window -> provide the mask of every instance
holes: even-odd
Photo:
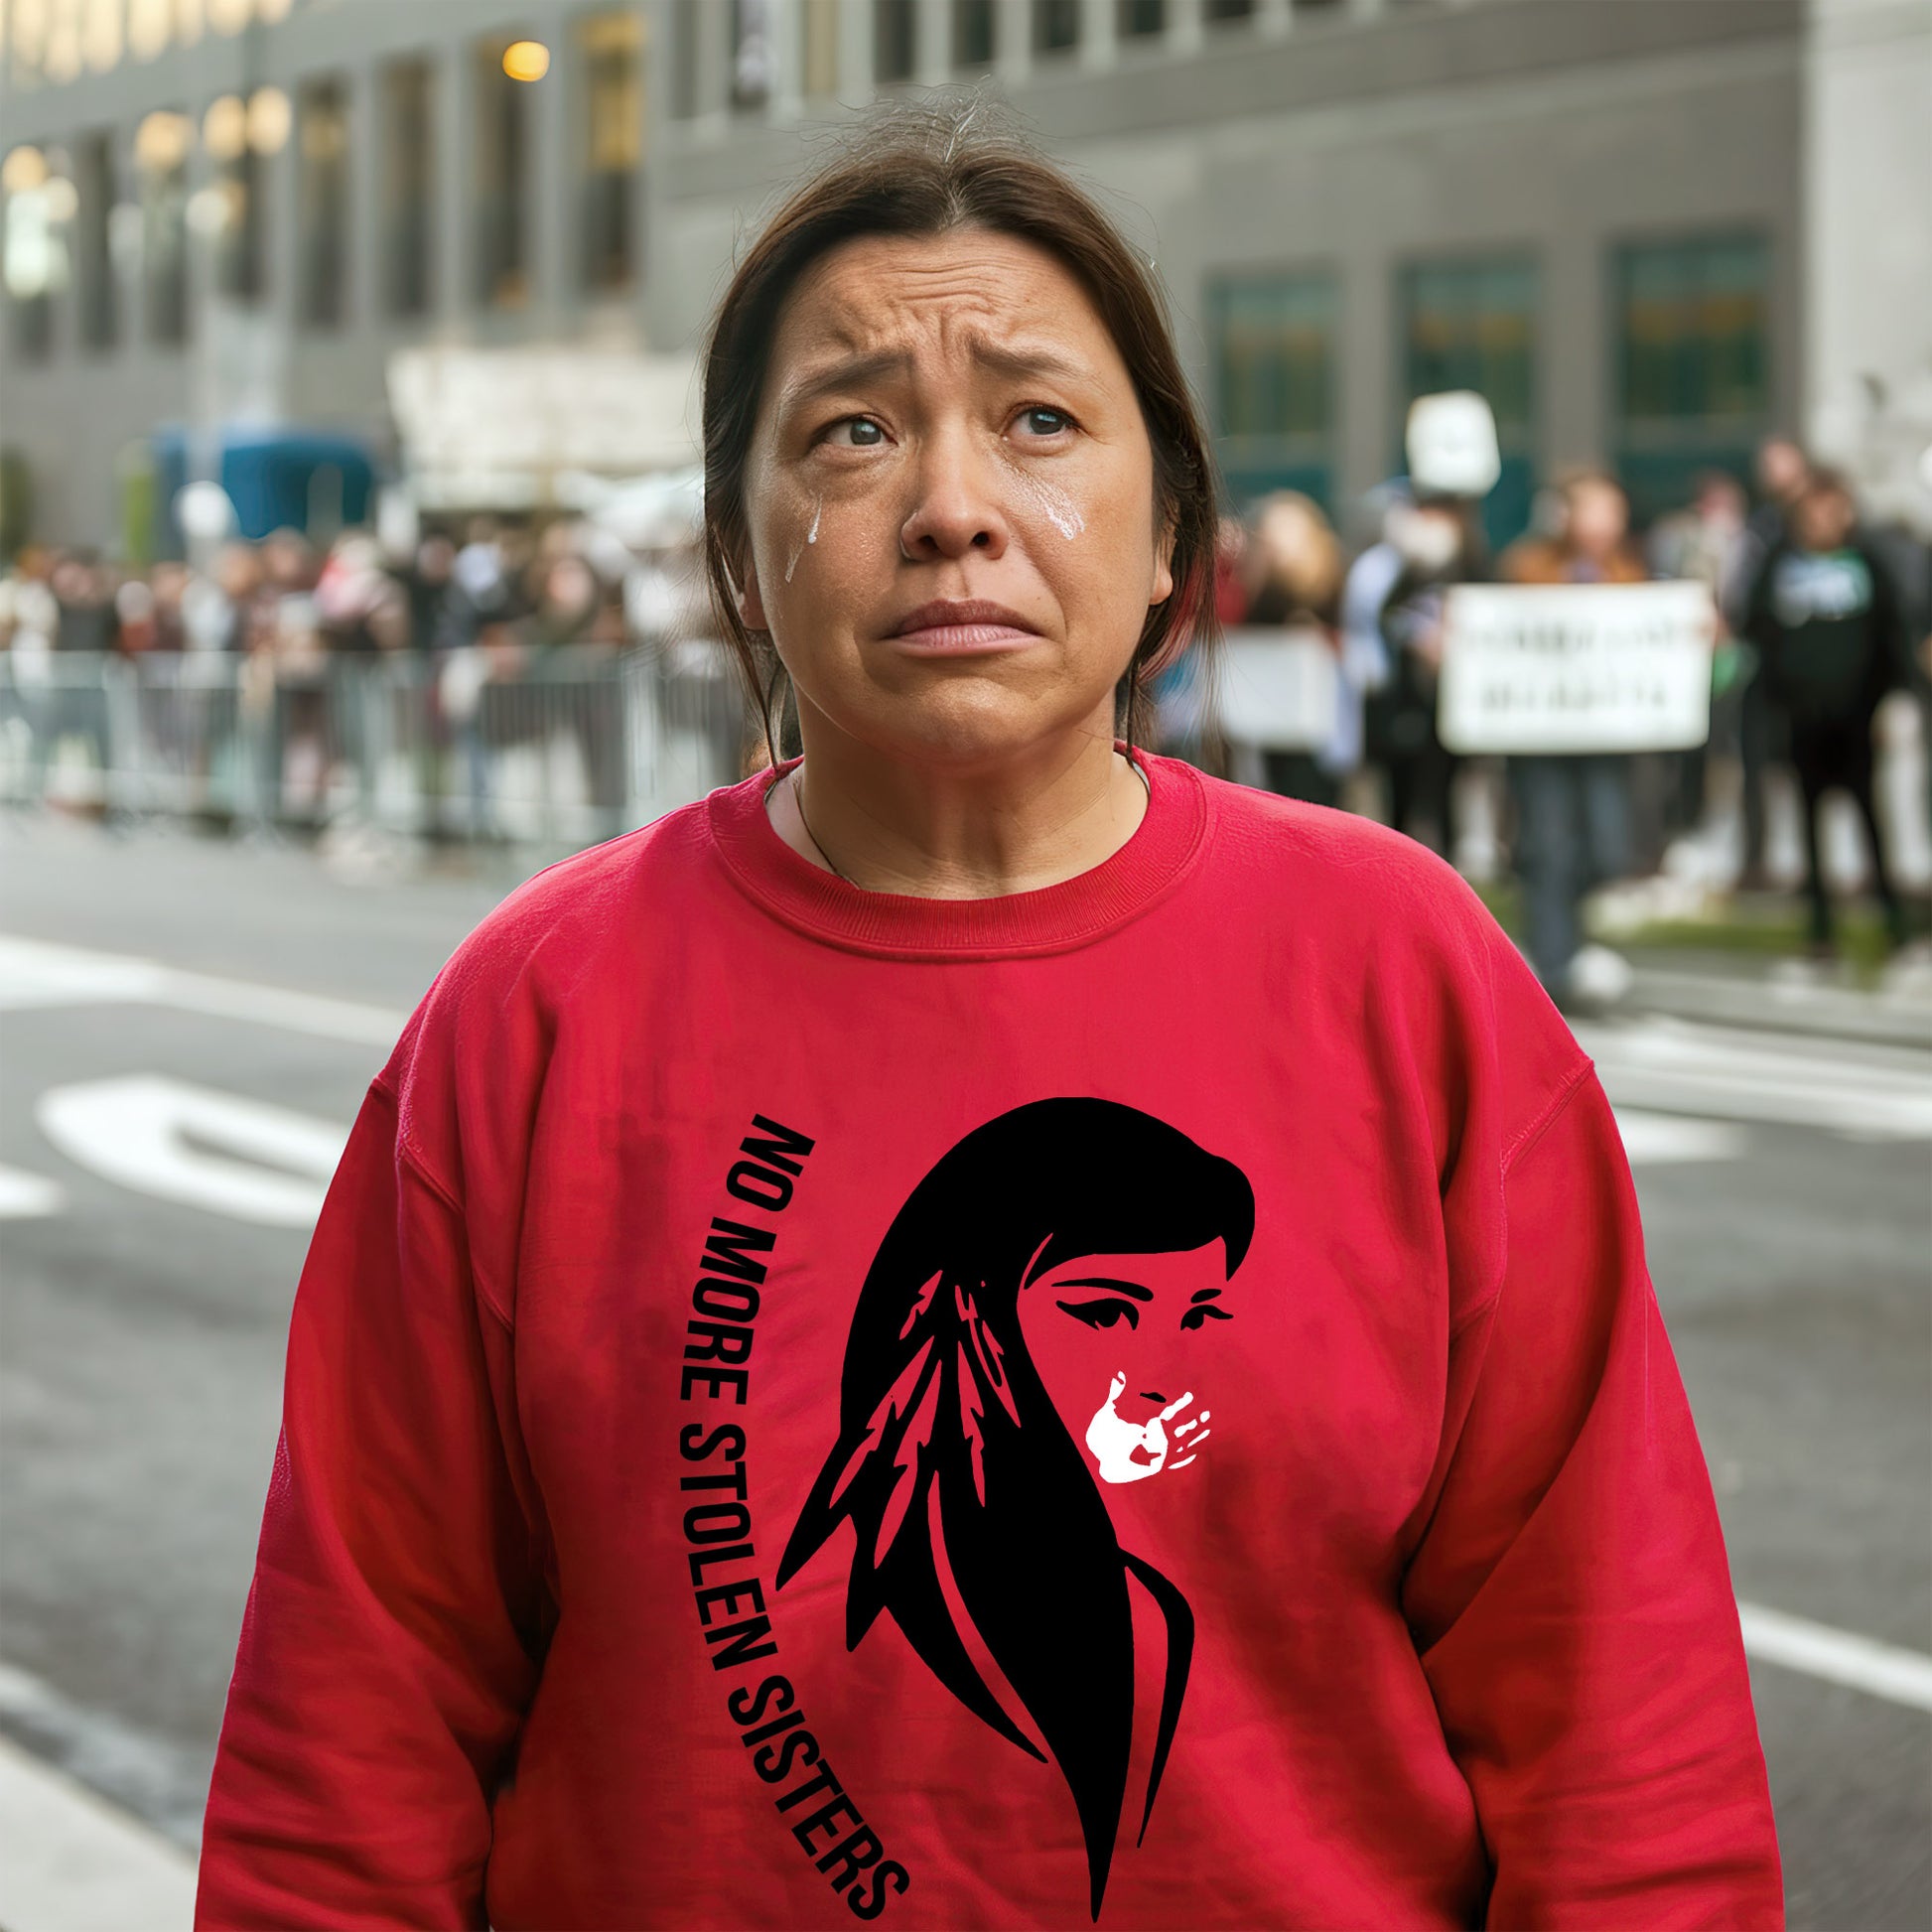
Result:
[[[170,0],[129,0],[127,38],[129,51],[137,61],[151,61],[165,51],[169,43],[172,29]]]
[[[298,226],[299,244],[298,313],[303,324],[318,328],[339,327],[347,314],[348,240],[348,104],[346,83],[339,76],[307,81],[298,96]]]
[[[520,308],[529,297],[527,196],[528,108],[525,83],[511,79],[503,70],[503,55],[515,36],[480,43],[475,54],[476,90],[474,132],[474,297],[483,306]]]
[[[1166,31],[1166,0],[1118,0],[1117,32],[1122,40],[1160,36]]]
[[[248,108],[239,95],[227,94],[213,101],[203,116],[203,146],[213,166],[213,207],[218,210],[219,225],[213,229],[214,286],[223,299],[244,303],[256,302],[262,294],[265,280],[262,239],[262,169],[248,138]]]
[[[824,97],[836,94],[839,85],[840,52],[840,0],[801,0],[801,62],[803,89],[807,96]]]
[[[97,351],[114,348],[119,340],[119,309],[110,236],[116,198],[116,173],[113,137],[104,131],[80,138],[75,157],[76,217],[75,260],[79,339],[83,347]]]
[[[82,70],[82,33],[81,0],[40,0],[40,10],[46,20],[42,71],[47,79],[58,84],[69,82],[77,78]]]
[[[699,111],[702,19],[701,10],[702,0],[675,0],[672,22],[672,56],[669,110],[672,119],[687,120],[695,117]]]
[[[6,77],[14,88],[24,90],[34,87],[42,76],[46,51],[46,0],[11,0],[12,19],[6,45],[0,52],[6,59]]]
[[[179,345],[187,340],[188,302],[187,251],[187,159],[193,140],[193,126],[185,114],[158,109],[143,118],[135,139],[135,156],[142,224],[142,252],[146,333],[151,343],[162,346]]]
[[[953,0],[952,27],[952,59],[955,69],[986,69],[993,64],[995,53],[994,0]]]
[[[740,110],[762,107],[768,99],[771,75],[771,53],[769,0],[731,0],[731,105]]]
[[[1486,398],[1495,417],[1503,474],[1483,508],[1491,543],[1504,543],[1526,527],[1533,497],[1538,278],[1535,262],[1521,257],[1412,265],[1401,274],[1403,390],[1396,428],[1400,445],[1408,402],[1421,395],[1455,389],[1475,390]]]
[[[433,301],[435,139],[434,69],[429,60],[418,58],[393,63],[383,71],[380,84],[384,127],[382,197],[383,307],[395,319],[426,316]]]
[[[1278,487],[1296,487],[1325,503],[1328,497],[1334,409],[1335,284],[1327,273],[1266,273],[1226,275],[1209,286],[1207,307],[1222,464],[1235,496],[1249,499]]]
[[[586,291],[607,293],[621,290],[630,283],[636,266],[633,230],[643,139],[642,19],[634,12],[595,15],[578,28],[584,62],[585,83],[581,255],[582,283]]]
[[[914,64],[914,25],[913,0],[873,0],[874,22],[874,69],[876,81],[882,84],[911,79]]]
[[[1253,0],[1205,0],[1203,11],[1204,17],[1209,24],[1218,24],[1241,20],[1250,17],[1253,11]]]
[[[13,351],[22,362],[46,359],[53,347],[53,294],[67,280],[63,209],[71,214],[72,185],[50,165],[49,157],[33,146],[20,146],[9,152],[0,168],[0,281],[4,281],[8,313],[8,339]]]
[[[1075,50],[1080,39],[1081,0],[1033,0],[1033,41],[1035,53],[1047,55]]]
[[[1687,496],[1696,471],[1721,467],[1747,475],[1751,449],[1766,425],[1770,408],[1767,245],[1757,234],[1728,233],[1618,248],[1614,264],[1615,337],[1614,405],[1617,459],[1639,515],[1647,515]]]

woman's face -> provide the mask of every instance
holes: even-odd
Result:
[[[1238,1317],[1238,1298],[1226,1275],[1226,1249],[1217,1241],[1180,1253],[1090,1255],[1068,1261],[1038,1277],[1019,1298],[1020,1326],[1030,1356],[1060,1417],[1103,1482],[1128,1483],[1188,1466],[1209,1439],[1214,1369]]]
[[[969,228],[936,238],[862,237],[841,245],[809,268],[779,316],[747,471],[746,507],[751,556],[740,569],[746,622],[770,631],[795,685],[807,741],[826,727],[885,754],[972,767],[1075,729],[1112,736],[1112,695],[1153,606],[1171,595],[1171,539],[1156,530],[1152,447],[1128,370],[1101,318],[1074,277],[1048,253],[1012,237]]]

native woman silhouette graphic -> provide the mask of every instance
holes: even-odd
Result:
[[[839,1436],[798,1517],[777,1573],[782,1587],[846,1521],[856,1535],[845,1606],[848,1651],[888,1612],[933,1675],[975,1716],[1035,1759],[1043,1754],[972,1661],[965,1635],[974,1633],[1066,1780],[1085,1836],[1092,1916],[1099,1917],[1126,1798],[1134,1721],[1134,1631],[1130,1579],[1157,1604],[1167,1632],[1165,1679],[1139,1836],[1144,1839],[1186,1691],[1195,1619],[1179,1587],[1117,1541],[1105,1487],[1148,1480],[1200,1481],[1211,1414],[1193,1388],[1235,1312],[1230,1286],[1252,1238],[1256,1206],[1246,1175],[1164,1122],[1122,1103],[1072,1097],[1041,1100],[1006,1112],[966,1135],[920,1181],[887,1230],[857,1301],[842,1370]],[[972,1631],[963,1633],[941,1579],[944,1574]]]

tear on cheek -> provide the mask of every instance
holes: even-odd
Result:
[[[1070,540],[1084,531],[1085,520],[1073,496],[1063,488],[1040,478],[1030,471],[1016,466],[1012,473],[1014,482],[1023,497],[1064,537]]]
[[[805,532],[802,544],[796,543],[789,547],[784,577],[786,584],[791,582],[797,565],[805,548],[817,544],[823,506],[823,498],[821,494],[814,501],[810,523]]]

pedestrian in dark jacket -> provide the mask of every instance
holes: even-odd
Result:
[[[1818,807],[1825,792],[1839,786],[1851,793],[1863,821],[1889,936],[1894,946],[1904,939],[1904,911],[1887,864],[1874,806],[1873,717],[1884,696],[1908,682],[1908,655],[1900,597],[1878,553],[1855,533],[1857,509],[1850,485],[1836,473],[1820,470],[1794,506],[1787,535],[1772,548],[1750,589],[1743,627],[1760,652],[1764,695],[1788,727],[1791,759],[1802,791],[1808,861],[1811,940],[1821,952],[1832,946],[1832,912],[1819,853]]]

